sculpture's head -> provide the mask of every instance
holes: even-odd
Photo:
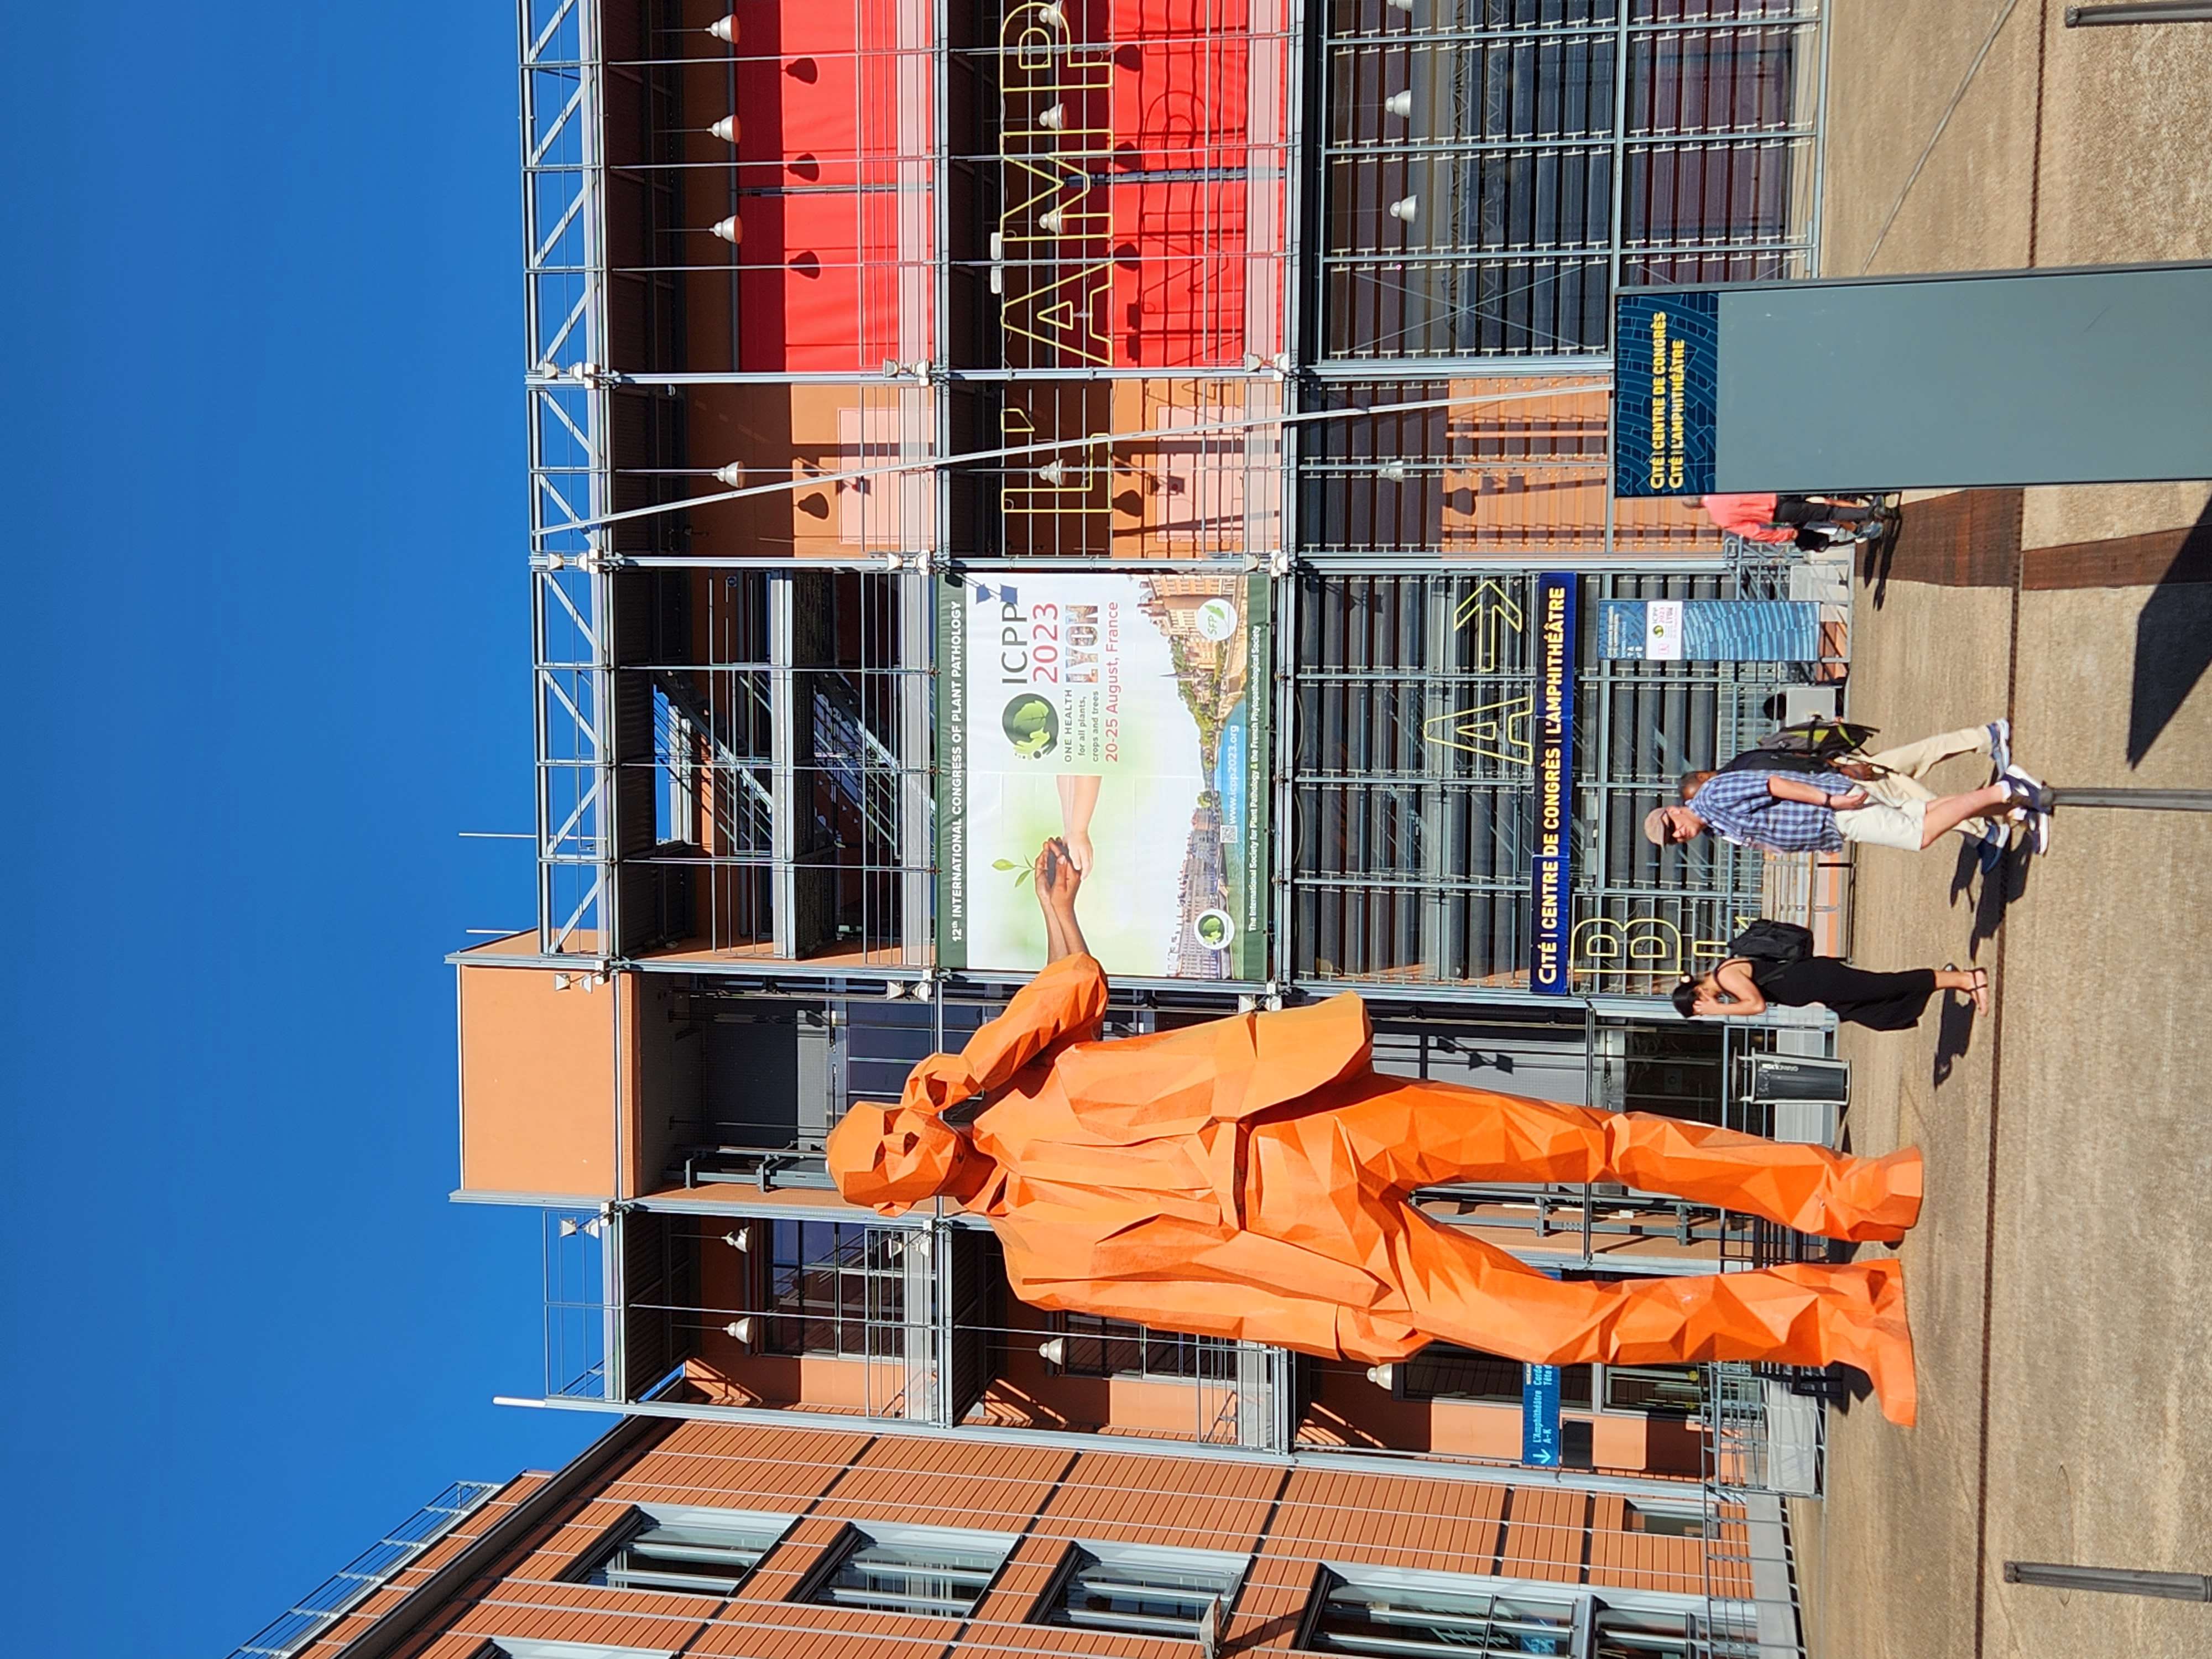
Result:
[[[825,1147],[828,1168],[843,1199],[893,1215],[939,1194],[956,1193],[975,1155],[965,1134],[935,1115],[905,1108],[858,1103],[851,1107],[829,1135]]]

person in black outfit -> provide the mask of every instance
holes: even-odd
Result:
[[[1918,1023],[1930,998],[1938,991],[1966,993],[1979,1012],[1988,1011],[1987,969],[1923,969],[1883,973],[1856,968],[1838,958],[1813,957],[1785,963],[1768,958],[1729,957],[1701,978],[1685,977],[1673,993],[1674,1006],[1683,1017],[1753,1017],[1771,1006],[1826,1006],[1841,1020],[1881,1030],[1908,1030]]]

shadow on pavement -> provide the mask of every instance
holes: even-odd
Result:
[[[2212,663],[2212,506],[2208,506],[2137,617],[2127,756],[2130,768],[2139,765]]]
[[[1974,911],[1966,954],[1960,966],[1972,965],[1982,960],[1984,945],[1995,937],[2010,906],[2026,894],[2033,857],[2023,839],[2014,843],[1991,869],[1983,872],[1979,847],[1961,842],[1950,892],[1953,905],[1971,894]],[[1945,994],[1934,1054],[1932,1076],[1936,1085],[1948,1080],[1958,1060],[1969,1051],[1975,1017],[1972,1003]],[[2002,986],[1991,984],[1992,994],[2002,994]]]
[[[1967,961],[1979,961],[1982,945],[1995,937],[2010,906],[2027,894],[2033,858],[2024,838],[2016,839],[1992,870],[1980,878],[1978,890],[1973,890],[1974,917],[1968,940]],[[1974,886],[1973,878],[1979,873],[1978,854],[1968,848],[1962,854],[1960,875],[1954,880],[1954,898]]]
[[[1881,610],[1886,602],[1887,584],[1902,527],[1901,521],[1893,520],[1887,523],[1884,533],[1872,542],[1863,544],[1860,575],[1862,581],[1871,587],[1871,603],[1875,610]]]
[[[1932,1070],[1933,1082],[1939,1086],[1949,1079],[1957,1060],[1969,1053],[1976,1012],[1970,1000],[1962,1003],[1950,993],[1938,993],[1942,1000]]]

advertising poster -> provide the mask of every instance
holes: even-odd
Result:
[[[939,958],[944,966],[1030,972],[1046,962],[1046,933],[1030,872],[1046,841],[1064,840],[1083,876],[1075,915],[1092,953],[1111,975],[1206,979],[1264,978],[1268,912],[1267,580],[1231,573],[1020,572],[969,573],[939,607]]]
[[[1601,656],[1613,660],[1816,661],[1820,659],[1820,605],[1811,600],[1602,600],[1600,630]]]

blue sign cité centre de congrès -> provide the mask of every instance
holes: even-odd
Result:
[[[1531,989],[1540,994],[1565,996],[1571,990],[1568,952],[1571,928],[1574,696],[1577,636],[1577,578],[1571,573],[1545,573],[1535,584],[1537,653],[1531,745],[1534,779],[1535,824],[1531,866]]]
[[[1616,304],[1617,368],[1615,404],[1614,494],[1619,496],[1700,495],[1715,491],[1716,424],[1719,370],[1718,293],[1705,290],[1621,295]]]

